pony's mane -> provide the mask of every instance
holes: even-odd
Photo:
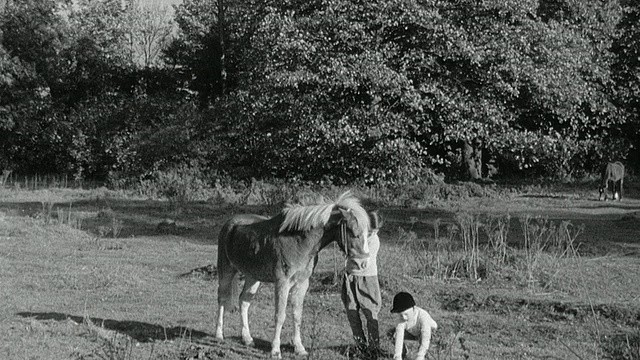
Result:
[[[312,203],[308,200],[298,204],[287,204],[282,211],[284,218],[279,230],[281,232],[288,230],[295,231],[307,231],[313,228],[326,225],[328,223],[333,210],[336,206],[351,210],[357,220],[359,225],[364,233],[367,234],[370,227],[370,219],[366,211],[360,203],[359,199],[354,196],[349,190],[341,195],[334,202],[324,197],[323,197]]]

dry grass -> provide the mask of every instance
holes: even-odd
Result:
[[[215,263],[215,245],[198,237],[201,232],[214,239],[216,227],[232,212],[256,212],[256,208],[187,204],[178,221],[185,232],[167,235],[143,224],[162,222],[171,209],[161,204],[122,199],[115,193],[71,193],[52,191],[51,217],[41,216],[43,191],[40,198],[25,191],[26,201],[15,193],[2,193],[4,204],[0,215],[0,282],[5,290],[0,293],[0,357],[10,359],[38,358],[45,359],[255,359],[267,357],[273,329],[273,288],[269,284],[262,287],[251,310],[250,320],[258,348],[246,348],[239,342],[240,323],[238,314],[227,314],[228,338],[224,343],[213,339],[216,287],[215,281],[191,271]],[[544,245],[529,253],[519,232],[523,230],[499,216],[491,218],[472,215],[462,224],[482,224],[465,240],[453,213],[449,218],[426,223],[424,218],[403,216],[403,222],[391,219],[385,227],[378,261],[384,306],[380,318],[383,333],[398,321],[388,311],[396,291],[412,291],[421,307],[427,308],[439,324],[429,355],[434,359],[602,358],[638,359],[637,319],[640,312],[640,285],[636,280],[640,265],[637,257],[604,256],[588,257],[574,251],[584,232],[570,223],[530,218],[529,223],[544,228]],[[343,255],[333,246],[320,252],[320,259],[305,306],[303,338],[312,359],[346,359],[353,354],[349,330],[338,292]],[[283,333],[284,358],[294,358],[288,341],[292,334],[290,314]],[[82,217],[81,226],[74,226],[69,216]],[[385,338],[382,346],[391,353],[391,340]],[[107,228],[100,237],[99,226]],[[526,265],[535,257],[535,266]]]

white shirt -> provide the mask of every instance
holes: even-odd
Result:
[[[437,330],[437,324],[431,317],[427,311],[415,305],[407,320],[400,323],[396,326],[394,359],[399,359],[402,355],[403,344],[405,331],[419,339],[420,345],[416,359],[424,359],[425,356],[430,344],[431,334],[432,330]]]

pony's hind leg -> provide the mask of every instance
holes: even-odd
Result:
[[[238,271],[229,264],[228,267],[222,266],[219,262],[218,271],[218,312],[216,328],[216,338],[220,339],[224,339],[224,312],[229,309],[234,310],[235,306],[234,304],[237,297],[237,287]]]
[[[248,313],[250,303],[253,299],[260,285],[260,282],[246,277],[244,285],[243,290],[240,296],[240,306],[242,325],[242,340],[245,345],[250,346],[254,344],[253,338],[251,336],[249,328]]]
[[[291,292],[291,303],[293,308],[294,328],[294,333],[293,342],[296,355],[305,356],[308,354],[301,341],[301,328],[304,298],[309,286],[309,279],[307,279],[294,285]]]

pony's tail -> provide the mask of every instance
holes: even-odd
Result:
[[[233,225],[227,223],[221,230],[219,237],[218,246],[217,271],[218,273],[218,304],[224,306],[225,310],[237,311],[239,307],[239,284],[240,274],[237,269],[233,266],[228,258],[226,248],[230,238],[230,234],[233,230]]]
[[[236,272],[233,277],[231,287],[231,294],[230,298],[228,302],[228,307],[231,311],[235,313],[239,310],[240,285],[240,280],[241,274],[238,272]]]

